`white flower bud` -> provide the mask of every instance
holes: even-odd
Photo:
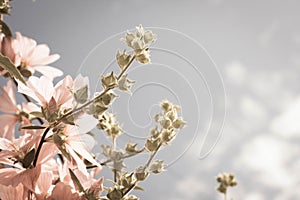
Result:
[[[164,164],[163,162],[165,161],[161,160],[157,160],[153,162],[150,167],[150,171],[153,173],[157,174],[162,172],[165,171],[164,168]]]
[[[135,81],[133,80],[131,80],[127,78],[127,74],[125,74],[125,76],[124,74],[118,82],[118,88],[121,90],[125,91],[129,93],[131,93],[130,89],[133,83],[135,83]]]

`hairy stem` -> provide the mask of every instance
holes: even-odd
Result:
[[[155,156],[162,145],[162,141],[158,146],[154,152],[152,152],[147,162],[144,167],[144,170],[148,168]]]

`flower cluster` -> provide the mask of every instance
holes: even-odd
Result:
[[[62,71],[48,65],[59,59],[59,55],[50,53],[49,47],[44,44],[39,44],[34,40],[24,36],[17,31],[15,38],[6,23],[0,19],[1,28],[0,39],[0,73],[3,79],[7,79],[6,85],[0,88],[0,194],[0,200],[22,199],[31,200],[56,200],[60,199],[95,200],[135,200],[140,199],[131,193],[134,189],[142,189],[138,184],[146,179],[152,173],[156,174],[164,171],[164,160],[154,160],[159,150],[171,142],[185,123],[179,115],[180,107],[167,101],[161,103],[162,112],[155,116],[157,126],[152,129],[142,148],[138,148],[138,144],[129,143],[122,149],[118,149],[116,144],[123,131],[116,118],[115,114],[111,113],[110,108],[117,96],[113,90],[118,90],[130,93],[131,86],[136,82],[128,78],[127,70],[134,61],[145,64],[150,63],[150,46],[156,39],[156,35],[150,31],[144,30],[141,25],[137,27],[135,33],[127,32],[123,40],[131,50],[116,53],[116,62],[119,67],[119,73],[113,72],[101,76],[102,90],[90,95],[88,77],[78,76],[74,79],[69,75],[62,77],[55,85],[53,79],[63,75]],[[106,134],[112,141],[111,145],[102,145],[102,157],[95,156],[92,150],[97,145],[92,130],[96,127],[98,132]],[[147,162],[135,167],[134,171],[130,172],[126,171],[126,159],[133,156],[141,155],[141,153],[150,154]],[[1,19],[3,14],[8,14],[10,9],[9,1],[5,0],[0,2]],[[102,167],[108,167],[113,173],[111,181],[100,176]],[[16,91],[23,96],[25,101],[17,103],[20,99],[16,99]]]
[[[229,173],[225,173],[218,175],[216,179],[219,184],[218,189],[217,187],[217,191],[223,194],[226,200],[227,190],[229,187],[233,187],[237,185],[237,181],[235,179],[235,175],[231,173],[227,174]]]

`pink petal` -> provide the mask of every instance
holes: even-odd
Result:
[[[48,46],[44,44],[40,44],[35,47],[33,53],[32,51],[30,63],[31,65],[35,65],[35,63],[40,64],[36,62],[34,61],[39,61],[37,60],[42,59],[48,56],[49,56],[50,52],[50,50]]]
[[[18,122],[18,117],[17,117],[13,115],[0,115],[0,137],[6,138],[10,140],[12,140],[14,139],[15,127]]]
[[[41,172],[41,167],[42,166],[38,165],[36,167],[31,169],[27,169],[23,171],[14,177],[12,181],[13,181],[12,185],[15,186],[21,183],[27,188],[32,191],[34,191],[36,184]]]
[[[30,58],[31,54],[32,56],[33,51],[37,44],[35,40],[31,39],[21,35],[21,33],[17,32],[16,33],[16,42],[18,43],[20,55],[25,61],[27,59],[25,58]]]
[[[47,195],[50,188],[52,184],[53,175],[52,172],[48,171],[44,171],[46,172],[42,172],[39,177],[37,182],[37,186],[35,190],[35,192],[41,196],[43,198]]]
[[[27,102],[29,103],[22,103],[22,107],[24,112],[28,113],[37,111],[41,111],[40,107],[35,104],[31,102]]]
[[[85,134],[75,137],[70,139],[69,144],[73,150],[83,157],[84,158],[93,164],[97,166],[100,166],[99,163],[98,164],[94,158],[93,158],[88,150],[89,149],[90,149],[94,146],[95,142],[94,138],[92,136]]]
[[[22,93],[32,98],[36,101],[41,105],[44,103],[41,103],[47,101],[44,98],[40,99],[40,98],[36,96],[35,91],[31,88],[28,87],[28,84],[26,85],[19,81],[17,81],[18,83],[18,92],[21,93]],[[38,78],[36,77],[32,78],[30,77],[31,79]]]
[[[13,150],[14,148],[13,147],[13,143],[9,140],[5,138],[0,138],[0,149],[3,150]]]
[[[32,60],[30,60],[30,64],[31,66],[40,65],[47,65],[56,61],[61,57],[57,54],[55,54],[49,55],[49,51],[48,54],[45,54],[45,52],[41,52],[37,53],[37,48],[34,50],[36,50],[32,56]],[[50,49],[47,46],[48,50]],[[39,44],[37,47],[40,46]]]
[[[83,161],[73,150],[68,144],[65,144],[71,156],[75,161],[79,170],[83,172],[83,173],[87,173],[86,166]]]
[[[51,80],[53,80],[55,78],[63,75],[63,72],[60,70],[56,68],[49,66],[34,66],[31,68],[39,72]]]
[[[35,100],[41,105],[44,105],[49,102],[52,97],[54,93],[54,90],[52,81],[48,78],[43,76],[39,78],[32,76],[28,79],[27,84],[27,86],[20,82],[18,82],[18,91],[21,93],[23,93],[31,97]]]
[[[83,77],[80,73],[74,80],[74,90],[76,91],[87,85],[88,87],[89,85],[89,78],[87,77]]]
[[[8,185],[12,185],[13,181],[13,178],[17,175],[17,171],[19,171],[19,169],[15,168],[3,168],[1,169],[0,170],[0,184],[8,186]]]
[[[0,110],[4,112],[11,113],[15,113],[17,111],[15,95],[14,90],[13,82],[10,79],[7,84],[8,85],[3,88],[0,88],[2,92],[2,94],[0,96],[0,102],[1,102],[0,106]]]
[[[8,186],[0,185],[0,199],[3,200],[23,200],[23,195],[24,189],[23,191],[23,186],[24,185],[20,184],[15,187],[12,186]]]
[[[45,163],[51,159],[56,155],[57,155],[58,151],[58,150],[56,146],[54,143],[45,143],[42,148],[37,162],[38,164],[42,164]]]
[[[93,117],[92,115],[84,114],[80,116],[75,122],[75,123],[78,128],[78,132],[81,133],[87,133],[93,129],[95,128],[98,123],[98,120]],[[95,142],[91,143],[94,144],[95,144]],[[92,141],[87,141],[90,142]],[[90,144],[89,146],[91,146]]]
[[[91,192],[92,192],[98,196],[100,195],[100,194],[103,190],[103,182],[104,178],[102,176],[101,178],[97,180],[97,181],[93,183],[89,190]]]
[[[73,95],[71,91],[71,89],[73,86],[73,81],[72,77],[68,75],[62,80],[56,84],[55,89],[55,95],[54,95],[56,100],[57,100],[58,105],[67,104],[66,106],[70,106],[72,104],[73,100]]]
[[[58,182],[60,183],[57,183],[52,192],[51,198],[49,199],[54,200],[67,200],[72,199],[72,193],[71,189],[73,189],[68,185],[64,184],[63,182]]]

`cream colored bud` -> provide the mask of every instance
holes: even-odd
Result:
[[[112,88],[118,85],[118,81],[116,75],[115,76],[113,72],[109,73],[111,74],[108,74],[105,76],[102,75],[101,78],[102,85],[105,89],[108,88]]]
[[[161,125],[164,129],[168,129],[171,125],[171,121],[169,119],[165,119],[161,121],[160,122]]]
[[[160,131],[159,131],[157,126],[155,127],[153,127],[150,131],[152,138],[158,138],[160,135]]]
[[[173,123],[173,127],[177,129],[181,129],[185,126],[186,122],[184,122],[182,118],[177,118]]]
[[[122,76],[118,82],[118,88],[121,90],[125,91],[129,93],[131,93],[130,89],[134,82],[135,84],[135,81],[133,80],[128,79],[127,77],[128,75],[126,74]]]
[[[108,135],[112,137],[116,137],[122,134],[122,131],[119,125],[118,124],[115,124],[111,125],[111,126],[107,131]]]
[[[166,129],[162,131],[162,141],[165,143],[167,143],[171,141],[176,135],[177,134],[173,131],[169,130],[166,130]]]
[[[144,34],[143,38],[146,45],[150,45],[152,43],[156,40],[157,36],[155,34],[154,35],[152,31],[146,31]]]
[[[166,112],[171,111],[171,110],[173,106],[173,104],[166,100],[162,102],[161,103],[160,105],[162,109]]]
[[[177,116],[177,111],[173,109],[172,110],[166,113],[166,116],[172,121],[173,121],[177,118],[178,114]]]
[[[125,151],[129,153],[135,153],[139,152],[136,148],[137,144],[128,143],[125,148]]]
[[[123,196],[122,191],[119,190],[115,188],[107,194],[107,196],[109,199],[110,200],[120,200]]]
[[[129,174],[125,174],[121,175],[120,180],[120,185],[126,188],[130,188],[134,183],[135,182],[135,178],[133,173]]]
[[[153,173],[158,174],[156,173],[160,173],[164,171],[165,171],[164,168],[164,164],[163,162],[165,161],[161,160],[157,160],[153,162],[150,167],[150,171]]]
[[[148,49],[144,49],[142,50],[135,50],[135,57],[137,61],[143,64],[146,64],[150,63],[150,53]]]
[[[152,139],[154,138],[148,138],[146,142],[145,147],[147,150],[151,152],[156,151],[156,150],[160,144],[161,140],[160,138]]]
[[[131,58],[131,55],[126,53],[125,51],[122,53],[121,53],[118,51],[116,56],[117,62],[121,69],[125,69],[123,68],[126,67],[128,64]]]
[[[135,172],[135,176],[138,181],[143,181],[149,176],[149,172],[144,169],[145,168],[141,166],[137,168]]]

